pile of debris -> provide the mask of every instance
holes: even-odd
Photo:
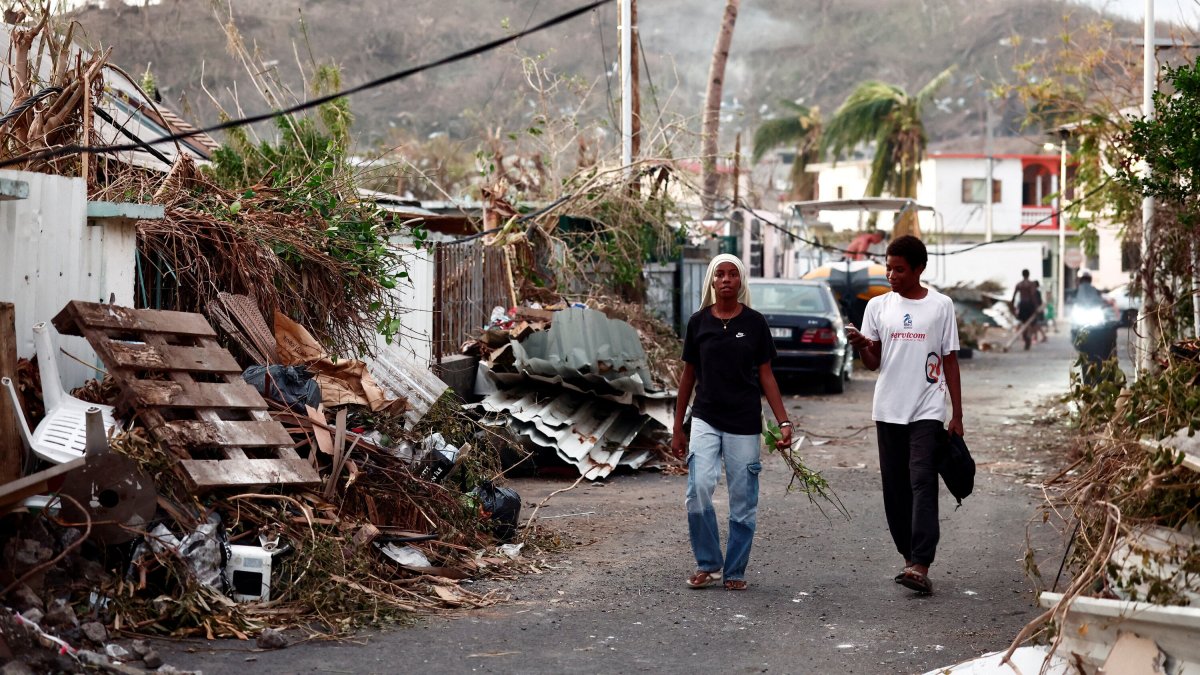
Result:
[[[1076,382],[1072,393],[1080,427],[1078,459],[1047,484],[1047,513],[1067,513],[1076,524],[1068,545],[1072,581],[1060,592],[1042,592],[1039,603],[1047,610],[1023,631],[1009,652],[1045,626],[1051,627],[1051,648],[1060,650],[1072,666],[1088,672],[1133,672],[1124,665],[1133,662],[1171,664],[1165,672],[1200,672],[1200,609],[1193,606],[1200,598],[1200,440],[1195,435],[1200,418],[1200,342],[1193,340],[1175,344],[1158,372],[1147,372],[1127,384],[1115,360],[1105,365],[1093,383]]]
[[[0,454],[24,467],[20,478],[0,485],[1,549],[0,600],[16,610],[0,612],[0,644],[32,667],[69,671],[85,666],[139,661],[147,668],[162,660],[133,642],[112,643],[107,633],[246,638],[283,625],[335,633],[360,623],[393,619],[409,613],[487,606],[500,598],[464,589],[461,581],[538,566],[515,546],[499,546],[515,536],[521,503],[515,492],[492,483],[499,474],[493,437],[472,424],[429,372],[392,354],[373,364],[327,357],[303,328],[280,315],[270,330],[247,297],[221,296],[220,333],[202,315],[72,301],[52,321],[61,334],[85,337],[108,376],[69,395],[61,389],[49,326],[36,327],[40,377],[23,367],[21,380],[4,377],[4,396],[16,408],[27,455],[18,447],[0,447]],[[388,384],[415,393],[405,400],[389,393],[373,379],[372,369]],[[222,338],[241,352],[241,361],[221,345]],[[23,414],[44,408],[40,420]]]
[[[465,346],[468,353],[475,351],[481,355],[475,391],[485,397],[481,402],[466,406],[483,414],[482,424],[506,428],[521,438],[529,450],[539,456],[553,455],[591,480],[607,477],[619,466],[635,469],[670,463],[666,434],[672,426],[676,393],[653,378],[639,332],[627,322],[581,305],[550,311],[533,308],[514,309],[507,315],[501,307],[479,340]]]

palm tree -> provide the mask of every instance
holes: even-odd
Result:
[[[713,217],[721,179],[716,169],[721,103],[726,66],[740,2],[740,0],[727,0],[721,27],[716,40],[710,65],[709,77],[703,113],[701,140],[702,186],[701,200],[704,218],[709,219]]]
[[[795,147],[795,158],[793,162],[790,177],[793,195],[811,199],[816,177],[806,171],[808,164],[819,161],[822,138],[822,123],[818,107],[810,108],[791,101],[781,101],[781,105],[790,113],[786,116],[764,122],[754,131],[752,159],[755,164],[770,150],[783,146]]]
[[[875,152],[867,188],[867,196],[880,196],[885,190],[895,197],[915,198],[920,176],[920,163],[924,159],[927,142],[922,113],[936,91],[946,83],[954,70],[953,65],[936,76],[913,96],[898,86],[873,80],[862,82],[838,109],[824,131],[823,148],[834,158],[862,143],[874,142]],[[901,227],[898,223],[893,234],[900,234]]]

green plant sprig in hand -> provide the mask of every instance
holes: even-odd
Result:
[[[820,498],[831,505],[849,521],[851,515],[823,476],[805,465],[797,450],[803,440],[803,436],[797,436],[790,447],[778,448],[777,444],[783,436],[779,426],[773,422],[768,422],[766,429],[762,435],[769,454],[778,450],[779,455],[792,472],[792,477],[787,486],[787,492],[798,489],[806,494],[810,502],[816,506],[823,516],[828,520],[829,516],[816,497]]]

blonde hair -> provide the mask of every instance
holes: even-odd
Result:
[[[738,301],[748,307],[751,307],[751,295],[745,266],[739,258],[730,254],[719,254],[711,260],[706,272],[700,307],[701,310],[716,303],[715,291],[713,287],[713,281],[717,267],[722,263],[728,262],[734,264],[738,271],[741,280],[741,284],[738,296]]]

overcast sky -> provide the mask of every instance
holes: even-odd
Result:
[[[1200,27],[1200,0],[1154,0],[1155,21],[1168,21],[1186,25],[1194,29]],[[1083,0],[1086,4],[1124,16],[1131,19],[1141,20],[1144,16],[1145,0]]]

